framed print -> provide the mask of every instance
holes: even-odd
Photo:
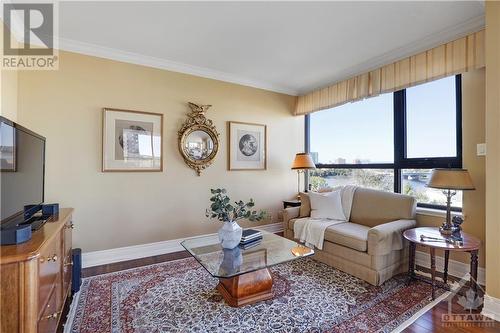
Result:
[[[103,108],[103,157],[102,172],[115,171],[163,171],[163,166],[162,145],[163,123],[163,114],[117,109]]]
[[[16,160],[17,154],[16,139],[16,130],[12,124],[5,121],[4,122],[2,117],[2,121],[0,123],[0,170],[3,172],[16,172],[17,170]]]
[[[266,125],[249,123],[235,122],[228,122],[229,144],[228,150],[229,154],[228,158],[229,170],[265,170],[267,166],[267,129]]]

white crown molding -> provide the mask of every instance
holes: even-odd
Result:
[[[425,37],[419,40],[395,49],[389,51],[377,57],[375,57],[367,61],[351,67],[345,70],[328,82],[323,82],[311,89],[299,89],[299,94],[302,95],[335,83],[352,77],[381,67],[394,62],[430,49],[449,42],[463,37],[475,32],[479,31],[485,27],[485,15],[480,15],[466,21],[441,31]]]
[[[84,268],[108,264],[118,262],[143,258],[158,255],[182,251],[186,250],[181,245],[182,241],[202,236],[217,235],[215,234],[208,234],[206,235],[200,235],[193,237],[163,241],[159,242],[138,245],[111,249],[98,251],[86,252],[82,254],[82,267]],[[282,223],[274,223],[256,227],[253,229],[258,229],[273,233],[283,232],[283,227]]]
[[[462,278],[469,275],[470,269],[470,265],[454,260],[449,259],[448,274],[458,278]],[[430,268],[430,254],[419,251],[416,251],[415,261],[416,265],[427,268]],[[478,283],[483,286],[485,285],[485,269],[481,267],[478,267]],[[442,271],[444,264],[444,258],[440,256],[436,256],[436,266],[437,270]]]
[[[298,91],[288,87],[246,78],[236,75],[224,72],[182,63],[145,55],[97,45],[56,36],[54,39],[54,47],[60,50],[108,59],[123,62],[171,71],[211,79],[232,83],[265,90],[294,96],[298,96]],[[14,38],[19,44],[23,38],[23,25],[20,19],[17,15],[13,15],[11,19],[12,30],[11,31]],[[33,45],[40,45],[34,41]]]
[[[483,308],[481,314],[486,316],[497,321],[500,321],[500,299],[491,296],[485,293],[484,298],[484,303]]]
[[[471,19],[401,47],[389,51],[379,56],[344,70],[333,78],[319,82],[316,86],[296,89],[278,84],[256,80],[225,72],[169,60],[116,49],[60,37],[55,38],[54,43],[58,49],[112,60],[155,68],[192,75],[251,87],[295,96],[306,94],[310,92],[385,65],[454,40],[483,29],[485,25],[485,18],[483,14]],[[12,33],[19,42],[22,31],[16,16]]]
[[[255,88],[296,96],[299,92],[291,88],[251,79],[224,72],[182,63],[120,50],[60,37],[58,39],[59,50],[67,51],[129,63],[181,73],[211,79],[232,83]]]

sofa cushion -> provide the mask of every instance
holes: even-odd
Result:
[[[368,231],[370,228],[362,225],[348,222],[344,223],[341,223],[328,227],[325,232],[325,240],[348,247],[349,248],[360,251],[365,252],[367,251],[367,247]]]
[[[396,251],[393,251],[386,255],[378,256],[371,255],[366,252],[359,251],[337,244],[325,240],[322,251],[334,256],[343,258],[359,265],[379,271],[403,260],[408,257],[408,248]]]
[[[346,218],[344,214],[343,209],[341,198],[341,191],[334,191],[326,194],[322,194],[311,192],[309,196],[310,200],[311,208],[311,213],[310,215],[312,218],[329,219],[344,221],[346,221]]]
[[[309,217],[311,212],[310,198],[309,195],[310,192],[299,192],[300,202],[301,200],[300,213],[299,217]],[[339,190],[342,186],[338,186],[333,188],[331,187],[323,188],[318,190],[317,192],[312,192],[314,193],[319,193],[326,194],[335,190]]]
[[[371,269],[372,258],[373,257],[366,252],[363,252],[346,247],[329,241],[325,241],[323,247],[322,251],[334,256],[343,258],[344,259],[349,260],[355,263]],[[315,250],[318,252],[319,250]]]
[[[364,188],[357,188],[353,198],[352,210],[351,211],[350,222],[364,225],[368,227],[373,227],[383,223],[389,222],[402,219],[415,219],[416,211],[416,199],[410,196],[396,193],[385,192],[381,191]]]

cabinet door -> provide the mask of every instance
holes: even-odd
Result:
[[[72,235],[73,223],[71,218],[64,227],[63,232],[63,251],[64,255],[63,268],[63,298],[70,292],[72,272],[72,264],[73,266],[72,257],[72,252],[71,254],[72,246]]]
[[[1,273],[0,286],[0,308],[2,309],[0,312],[0,332],[20,332],[20,319],[19,310],[21,307],[19,296],[20,285],[22,282],[20,277],[22,273],[22,268],[18,262],[7,264],[2,264],[0,269]]]
[[[55,287],[50,295],[49,299],[42,312],[38,322],[38,328],[37,333],[56,333],[58,322],[62,311],[62,307],[58,303],[57,299],[58,297]]]
[[[39,264],[39,283],[38,281],[39,289],[39,314],[44,309],[49,297],[53,290],[55,290],[56,295],[61,295],[61,270],[62,260],[61,233],[57,233],[56,237],[42,249],[38,260]]]

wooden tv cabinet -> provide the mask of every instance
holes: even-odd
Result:
[[[49,219],[42,228],[33,233],[31,240],[25,243],[14,245],[0,246],[0,281],[0,332],[11,333],[41,333],[56,332],[61,313],[71,289],[72,259],[71,255],[72,241],[72,218],[73,208],[60,209],[59,215]]]

